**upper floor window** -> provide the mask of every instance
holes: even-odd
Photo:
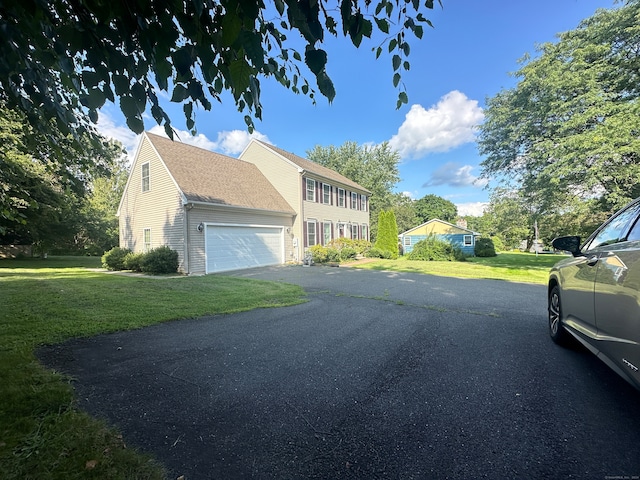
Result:
[[[345,190],[341,188],[338,188],[338,206],[344,208],[345,206]]]
[[[308,179],[307,177],[306,182],[306,200],[311,201],[315,201],[315,181],[312,179]]]
[[[357,209],[358,205],[358,194],[354,192],[352,192],[351,195],[351,208],[353,209]]]
[[[322,203],[326,204],[330,204],[331,202],[331,186],[327,184],[323,184],[323,194]]]
[[[150,164],[148,163],[144,163],[141,167],[142,176],[141,180],[142,184],[142,191],[145,192],[150,190]]]
[[[363,211],[367,211],[367,199],[366,195],[361,195],[361,210]]]

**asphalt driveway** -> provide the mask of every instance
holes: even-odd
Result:
[[[120,427],[127,442],[155,455],[168,467],[172,478],[185,474],[186,480],[229,478],[419,478],[431,479],[598,478],[640,475],[638,393],[588,353],[557,348],[547,337],[545,287],[536,285],[324,267],[272,267],[236,272],[232,275],[298,283],[310,293],[308,304],[173,322],[139,330],[78,340],[40,350],[39,356],[47,365],[72,375],[81,408]]]

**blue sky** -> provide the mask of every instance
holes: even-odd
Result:
[[[327,70],[334,82],[337,93],[332,105],[318,93],[316,106],[306,96],[296,95],[270,80],[261,80],[262,121],[256,120],[256,137],[303,157],[315,146],[339,146],[348,141],[372,145],[388,141],[401,153],[399,191],[418,199],[428,194],[436,194],[457,204],[460,215],[480,214],[489,197],[486,182],[479,182],[481,156],[477,153],[474,126],[482,123],[484,103],[502,89],[514,87],[516,81],[509,73],[518,69],[518,60],[528,53],[534,55],[538,44],[555,41],[557,33],[577,28],[580,21],[593,15],[597,9],[617,7],[615,0],[542,0],[535,2],[496,0],[443,0],[443,7],[437,6],[428,15],[435,28],[425,28],[423,40],[411,39],[410,70],[402,75],[409,98],[409,104],[396,111],[397,89],[392,86],[391,58],[384,55],[376,60],[372,50],[380,40],[365,41],[357,50],[345,37],[329,38],[322,46],[330,55]],[[225,97],[222,104],[214,103],[212,111],[197,111],[197,137],[191,137],[185,130],[181,106],[168,102],[164,105],[183,141],[236,157],[250,140],[242,115],[237,111],[230,97]],[[121,140],[132,156],[139,138],[129,131],[117,107],[108,105],[102,109],[98,127],[103,134]],[[146,129],[160,133],[152,118],[147,117]]]

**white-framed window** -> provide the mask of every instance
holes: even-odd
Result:
[[[404,239],[404,246],[411,246],[411,237],[409,236],[405,236]]]
[[[150,251],[151,249],[151,228],[145,228],[143,231],[143,250],[145,253]]]
[[[326,204],[330,204],[331,202],[331,186],[328,184],[324,184],[323,182],[323,192],[322,203]]]
[[[363,211],[367,211],[367,199],[366,195],[361,195],[361,210]]]
[[[346,234],[346,225],[343,223],[338,223],[338,238],[344,238]]]
[[[141,176],[142,192],[146,192],[150,190],[150,165],[148,162],[141,165]]]
[[[351,195],[351,208],[353,209],[357,209],[358,205],[358,194],[354,192],[352,192]]]
[[[306,200],[311,201],[315,201],[315,180],[306,178]]]
[[[338,207],[345,207],[345,190],[341,188],[338,188]]]
[[[323,244],[326,245],[330,243],[332,239],[332,223],[326,220],[323,224],[323,233],[322,231],[323,239]]]
[[[472,246],[473,244],[473,236],[471,235],[464,235],[463,242],[465,247],[466,246]]]
[[[316,245],[317,243],[316,220],[312,219],[308,219],[306,223],[307,225],[307,246],[310,247]]]
[[[368,232],[368,225],[364,225],[364,223],[361,228],[362,232],[362,239],[367,240],[369,239]]]
[[[351,238],[354,239],[358,239],[358,224],[352,224],[351,227]]]

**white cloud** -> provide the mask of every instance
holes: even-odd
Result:
[[[242,152],[252,138],[272,144],[266,135],[254,130],[254,132],[250,134],[244,130],[233,130],[231,131],[225,131],[218,133],[216,144],[216,149],[221,151],[223,153],[231,155],[236,155]]]
[[[117,126],[111,116],[100,110],[98,119],[97,128],[98,132],[105,137],[120,141],[126,149],[129,157],[132,158],[135,153],[139,140],[140,136],[131,131],[126,125]]]
[[[482,216],[487,206],[489,205],[488,202],[470,202],[468,203],[462,203],[456,204],[457,209],[460,216]]]
[[[252,135],[243,130],[236,130],[219,132],[215,141],[209,139],[203,134],[192,136],[190,132],[182,130],[175,130],[178,140],[184,143],[212,151],[217,151],[229,155],[236,155],[242,152],[253,137],[271,144],[267,136],[255,131]],[[148,130],[153,133],[167,137],[163,127],[157,125]]]
[[[432,173],[430,180],[423,184],[423,187],[429,187],[433,186],[446,185],[454,187],[461,187],[472,186],[481,188],[487,185],[488,181],[485,179],[480,179],[472,174],[473,167],[469,165],[460,166],[460,165],[454,162],[448,162]]]
[[[435,152],[445,152],[463,144],[475,141],[475,127],[483,121],[484,117],[483,111],[476,100],[470,100],[461,92],[454,90],[442,97],[438,103],[427,110],[420,105],[416,104],[411,107],[397,133],[390,140],[391,147],[398,151],[403,158],[414,158]]]

